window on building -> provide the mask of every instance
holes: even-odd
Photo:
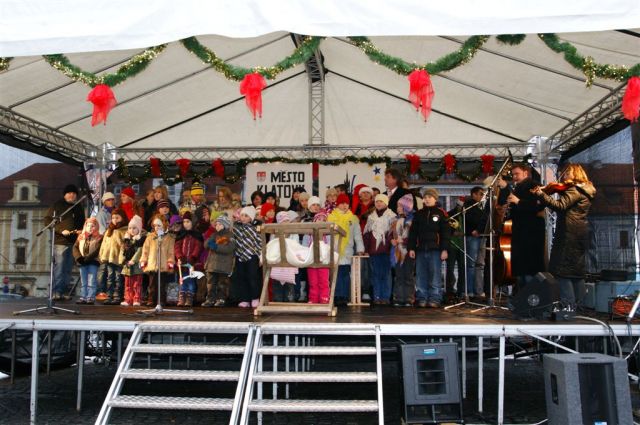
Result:
[[[29,200],[30,190],[28,187],[24,186],[20,188],[20,201],[27,201]]]
[[[26,229],[27,227],[27,214],[25,213],[19,213],[18,215],[17,228],[20,229]]]
[[[15,264],[20,265],[25,265],[26,263],[26,247],[16,247],[16,253]]]
[[[626,230],[621,230],[619,233],[619,245],[620,249],[628,249],[630,248],[629,239],[629,232]]]

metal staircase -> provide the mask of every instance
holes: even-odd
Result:
[[[249,423],[251,413],[256,412],[258,423],[262,423],[262,414],[266,412],[289,413],[322,412],[378,412],[379,425],[384,423],[382,387],[382,369],[380,331],[379,326],[365,325],[346,328],[321,325],[306,325],[266,324],[256,329],[241,414],[240,423],[244,425]],[[377,399],[361,400],[290,399],[289,385],[295,383],[364,383],[377,383]],[[376,370],[368,372],[319,372],[309,371],[317,356],[375,356]],[[315,335],[338,335],[371,336],[371,341],[366,345],[352,345],[348,346],[334,345],[315,345]],[[272,384],[271,399],[263,398],[263,386],[266,382]],[[285,397],[279,399],[278,383],[285,386]],[[271,370],[263,369],[269,357],[273,360]],[[285,370],[279,370],[280,360],[284,357]],[[265,344],[265,335],[271,335],[271,345]],[[279,339],[284,335],[284,344],[279,346]],[[291,365],[291,357],[294,361],[293,371]],[[289,344],[293,336],[294,344]],[[297,345],[300,337],[302,344]]]
[[[226,323],[145,322],[135,328],[99,414],[95,424],[107,424],[114,408],[180,410],[220,410],[231,411],[230,425],[237,423],[241,401],[245,388],[248,364],[252,352],[256,329],[254,325]],[[123,395],[122,390],[126,380],[202,381],[220,382],[227,381],[238,381],[234,398],[199,397],[184,397],[148,395]],[[216,359],[221,356],[242,358],[240,370],[212,370],[216,365]],[[227,334],[247,335],[244,345],[236,342],[207,341],[207,336],[217,336]],[[209,362],[204,370],[190,368],[192,356]],[[159,362],[166,368],[151,368],[153,356],[164,359],[168,356],[168,361]],[[174,356],[179,360],[186,360],[186,368],[173,368]],[[191,334],[203,334],[196,343],[192,341]],[[146,368],[133,367],[146,359]]]

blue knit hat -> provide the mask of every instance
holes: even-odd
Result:
[[[221,224],[225,229],[229,229],[231,225],[231,222],[229,218],[226,214],[223,214],[216,218],[216,222]]]

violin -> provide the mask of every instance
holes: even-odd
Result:
[[[559,193],[563,193],[570,188],[575,186],[575,182],[569,180],[562,182],[553,182],[539,188],[543,192],[548,195]],[[534,188],[531,192],[536,192],[538,188]]]

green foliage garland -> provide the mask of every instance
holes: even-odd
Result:
[[[496,38],[500,43],[513,46],[518,45],[526,38],[526,34],[504,34],[500,35],[497,35]]]
[[[306,37],[300,45],[295,49],[293,53],[276,63],[275,65],[268,67],[257,66],[252,68],[248,68],[232,65],[220,58],[210,49],[200,43],[196,37],[189,37],[180,41],[185,47],[204,62],[208,64],[218,72],[222,73],[228,80],[241,81],[248,74],[257,72],[268,79],[274,79],[282,72],[307,61],[314,54],[322,39],[321,37]]]
[[[11,57],[0,57],[0,72],[4,71],[8,69],[11,61],[12,61],[13,58]]]
[[[47,55],[42,56],[51,66],[60,71],[65,75],[75,81],[79,81],[88,86],[94,87],[99,84],[105,84],[112,87],[123,82],[128,78],[136,75],[146,68],[152,60],[156,58],[167,46],[167,44],[152,47],[139,54],[135,55],[121,66],[116,73],[100,75],[85,71],[72,64],[66,56],[61,54]]]
[[[373,61],[401,75],[407,75],[416,70],[426,70],[429,74],[434,75],[450,70],[467,63],[472,59],[479,48],[488,40],[489,36],[470,36],[462,45],[459,49],[440,58],[434,62],[430,62],[422,65],[407,62],[401,58],[395,57],[385,53],[378,48],[366,37],[347,37],[358,47]]]
[[[601,64],[595,63],[593,58],[589,56],[585,57],[579,54],[576,47],[568,42],[562,42],[556,34],[550,33],[548,34],[538,34],[539,38],[552,50],[558,53],[562,53],[565,60],[575,68],[582,71],[585,75],[587,88],[591,86],[595,77],[620,81],[625,81],[634,76],[640,76],[640,63],[628,68],[623,65],[619,65]]]

